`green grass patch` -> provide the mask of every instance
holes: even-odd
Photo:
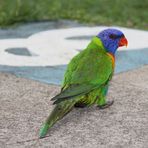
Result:
[[[137,0],[0,0],[0,26],[3,27],[11,25],[22,22],[38,21],[45,20],[52,20],[65,19],[76,20],[80,22],[98,25],[115,25],[124,26],[143,29],[148,29],[148,0],[141,0],[143,1]]]

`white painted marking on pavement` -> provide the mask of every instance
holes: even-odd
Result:
[[[2,65],[15,66],[53,66],[57,65],[66,64],[69,62],[72,57],[78,53],[77,49],[84,49],[90,41],[85,39],[77,40],[69,40],[65,38],[68,38],[78,36],[95,36],[102,30],[107,28],[109,27],[75,27],[77,28],[64,29],[60,29],[45,31],[34,34],[28,38],[24,39],[1,39],[0,42],[0,64]],[[122,47],[124,48],[118,49],[121,50],[128,50],[144,48],[148,47],[148,33],[147,31],[143,31],[132,29],[125,28],[121,27],[111,27],[113,28],[117,28],[123,31],[129,42],[128,48]],[[28,48],[29,51],[34,53],[38,55],[39,56],[22,56],[11,54],[7,52],[5,52],[6,49],[11,48],[24,48],[24,47]]]

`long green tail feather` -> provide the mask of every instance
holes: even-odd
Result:
[[[45,123],[40,130],[39,134],[39,138],[44,138],[46,136],[46,132],[47,133],[49,128],[50,128],[49,124]]]
[[[47,119],[45,123],[40,130],[39,135],[40,138],[44,138],[46,135],[49,129],[50,128],[59,120],[69,112],[73,107],[75,103],[75,101],[64,101],[64,102],[57,104],[50,115]]]

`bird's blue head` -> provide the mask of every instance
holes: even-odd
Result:
[[[127,46],[128,42],[124,35],[120,30],[114,29],[107,29],[102,31],[96,36],[100,38],[107,52],[108,52],[114,55],[118,47],[125,46]]]

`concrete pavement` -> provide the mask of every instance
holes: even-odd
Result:
[[[23,78],[17,77],[11,74],[4,73],[0,73],[0,144],[0,148],[93,148],[148,148],[148,75],[148,66],[144,66],[139,69],[118,74],[114,76],[110,89],[108,97],[110,99],[114,99],[115,103],[109,109],[101,110],[94,106],[89,108],[79,109],[75,109],[53,127],[50,130],[47,137],[43,139],[38,139],[38,132],[41,125],[53,108],[50,98],[59,92],[59,86],[45,84]]]

